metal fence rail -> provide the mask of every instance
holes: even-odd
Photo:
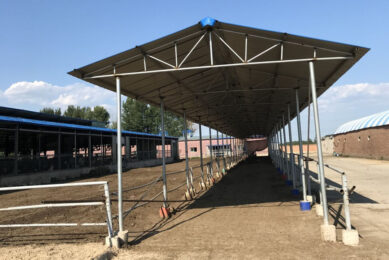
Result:
[[[349,205],[349,196],[351,192],[355,189],[354,185],[350,190],[348,187],[347,176],[345,171],[336,168],[328,164],[324,164],[324,168],[325,167],[341,175],[341,188],[335,186],[330,184],[326,183],[325,188],[327,190],[333,190],[339,192],[342,196],[345,217],[346,227],[347,231],[352,229],[350,212]],[[309,162],[315,162],[316,164],[320,163],[318,161],[310,157],[303,156],[304,162],[306,163],[305,168],[305,173],[308,179],[320,185],[320,178],[317,179],[313,177],[313,171],[310,170],[308,166]],[[301,178],[301,169],[299,165],[295,160],[292,160],[296,169],[300,169],[295,172],[299,174]],[[289,156],[293,157],[298,156],[298,163],[300,160],[299,161],[300,154],[293,154]],[[310,193],[310,186],[308,189]],[[301,185],[301,181],[299,184]]]
[[[127,192],[136,190],[148,187],[139,197],[140,198],[132,201],[136,202],[127,210],[123,211],[123,218],[127,217],[132,211],[138,208],[146,205],[154,201],[163,194],[163,190],[151,196],[152,197],[145,202],[145,197],[149,194],[153,186],[158,183],[162,181],[162,177],[157,177],[157,178],[144,184],[123,189],[123,192]],[[224,170],[229,170],[247,157],[246,153],[241,153],[235,157],[227,157],[223,159],[224,163],[228,168]],[[194,182],[199,179],[203,178],[201,171],[199,176],[195,176],[193,169],[201,168],[201,165],[197,165],[195,166],[189,167],[188,171],[189,173],[189,184],[192,189],[194,189]],[[207,169],[207,174],[206,178],[211,179],[213,176],[213,168],[215,167],[219,171],[218,163],[216,160],[215,166],[212,162],[208,162],[204,165]],[[188,184],[185,180],[184,182],[172,188],[167,191],[168,193],[173,192]],[[166,173],[166,175],[182,174],[186,173],[186,169],[183,170]],[[116,215],[111,218],[117,219],[119,215]],[[117,193],[113,191],[112,195],[117,195]]]
[[[92,206],[100,206],[105,204],[106,210],[106,222],[100,223],[40,223],[18,224],[1,224],[0,228],[7,228],[30,227],[61,227],[84,226],[107,226],[108,232],[109,237],[113,237],[114,234],[112,222],[111,203],[109,189],[107,181],[98,181],[96,182],[82,182],[74,183],[58,184],[38,185],[24,186],[6,187],[0,188],[0,192],[7,191],[25,190],[34,189],[42,189],[53,188],[70,187],[93,186],[103,186],[104,188],[105,203],[101,201],[97,202],[84,202],[62,203],[55,203],[43,204],[31,205],[8,207],[4,208],[0,208],[0,211],[27,210],[26,209],[48,208],[65,207]]]

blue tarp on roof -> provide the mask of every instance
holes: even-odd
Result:
[[[75,124],[63,123],[47,121],[40,120],[30,119],[15,117],[4,116],[0,116],[0,121],[12,122],[17,123],[30,124],[43,126],[54,127],[67,128],[84,130],[95,131],[99,131],[112,133],[116,133],[116,129],[114,129],[99,127],[80,125]],[[131,131],[122,131],[123,134],[129,134],[146,136],[155,137],[160,137],[160,135]],[[172,138],[176,139],[177,137],[166,136],[166,138]]]
[[[380,113],[375,114],[355,120],[346,123],[342,125],[336,130],[334,134],[340,134],[363,129],[381,126],[388,125],[389,125],[389,111],[385,111]]]

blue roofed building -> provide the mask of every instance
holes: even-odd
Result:
[[[0,186],[39,184],[96,174],[103,174],[116,171],[117,146],[116,129],[102,127],[98,122],[10,108],[0,107]],[[161,135],[129,131],[122,131],[122,148],[123,168],[126,169],[157,165],[162,163]],[[165,151],[167,162],[172,162],[178,158],[177,137],[166,136]]]
[[[388,110],[348,122],[340,126],[334,133],[334,152],[341,155],[348,156],[369,158],[378,159],[389,159],[389,110]]]

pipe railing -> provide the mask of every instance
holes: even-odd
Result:
[[[148,195],[152,187],[157,183],[162,181],[162,177],[157,177],[157,178],[145,184],[140,185],[128,188],[123,190],[123,192],[127,192],[136,190],[147,187],[149,188],[143,192],[131,207],[123,212],[123,218],[127,217],[132,211],[138,208],[146,205],[154,201],[164,193],[161,191],[155,194],[149,199],[146,201],[144,201],[146,196]],[[226,164],[230,166],[226,170],[230,169],[237,165],[241,161],[247,158],[247,155],[244,151],[236,155],[238,156],[222,157],[226,160]],[[201,168],[201,165],[197,165],[195,166],[189,167],[189,175],[190,187],[194,188],[194,182],[197,180],[202,178],[201,171],[199,176],[195,176],[193,169]],[[213,176],[213,171],[214,169],[210,170],[211,164],[215,168],[215,166],[218,170],[218,163],[214,164],[208,161],[205,165],[207,170],[207,179],[210,180]],[[173,192],[186,185],[187,183],[186,181],[168,190],[168,193]],[[178,171],[166,173],[167,177],[169,175],[186,173],[186,169]],[[113,219],[117,219],[119,215],[116,215],[111,218]],[[117,193],[113,191],[112,195],[117,195]]]
[[[342,196],[345,217],[346,227],[347,231],[352,229],[349,205],[349,199],[350,191],[354,191],[355,187],[354,185],[351,189],[348,188],[347,177],[345,171],[336,168],[328,164],[324,164],[324,168],[325,167],[341,175],[341,188],[335,186],[327,183],[325,186],[326,190],[333,190],[339,192]],[[296,179],[300,188],[302,184],[301,177],[301,165],[299,165],[300,159],[300,154],[291,154],[282,150],[278,152],[271,153],[273,164],[280,168],[285,164],[284,160],[287,160],[287,162],[292,161],[295,168],[295,173],[298,173],[299,177]],[[312,176],[314,172],[310,170],[308,165],[310,161],[318,164],[319,162],[311,157],[303,156],[303,162],[305,162],[305,168],[304,166],[306,176],[309,180],[314,182],[320,185],[320,178],[318,177],[317,179]]]
[[[0,192],[7,191],[27,190],[32,189],[39,189],[56,188],[69,187],[92,186],[103,186],[104,188],[105,203],[101,201],[97,202],[96,201],[88,202],[60,203],[39,204],[35,205],[29,205],[0,208],[0,211],[7,211],[20,210],[33,209],[48,208],[67,207],[90,206],[100,206],[105,204],[106,210],[106,222],[102,223],[40,223],[18,224],[1,224],[0,228],[7,228],[30,227],[56,227],[61,226],[61,227],[84,226],[107,226],[108,232],[108,236],[111,238],[114,234],[112,222],[111,207],[111,203],[109,189],[107,181],[98,181],[96,182],[82,182],[74,183],[58,184],[36,185],[24,186],[4,187],[0,188]]]

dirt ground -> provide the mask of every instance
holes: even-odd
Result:
[[[293,196],[267,158],[262,157],[244,162],[233,169],[211,189],[198,195],[198,199],[192,202],[176,202],[170,204],[177,209],[177,213],[169,220],[161,221],[157,211],[162,203],[151,203],[132,212],[125,220],[125,226],[130,232],[130,247],[114,251],[106,250],[102,243],[107,232],[106,227],[68,228],[43,228],[3,229],[0,236],[0,259],[61,259],[65,258],[80,259],[130,259],[205,259],[302,259],[342,259],[346,258],[381,259],[389,259],[389,239],[387,217],[379,217],[389,213],[385,206],[388,197],[379,191],[374,195],[374,181],[362,189],[366,179],[376,179],[370,170],[371,178],[366,178],[364,171],[354,179],[356,169],[350,169],[350,185],[362,186],[355,201],[351,204],[352,224],[359,230],[361,237],[360,245],[356,247],[346,247],[341,242],[333,243],[325,243],[320,240],[320,226],[322,219],[316,216],[314,211],[304,212],[299,211],[299,197]],[[104,222],[104,208],[79,207],[6,212],[0,212],[0,224],[13,223],[90,222]],[[37,190],[8,193],[0,196],[0,207],[39,203],[43,200],[73,200],[102,199],[102,190],[95,188],[61,188],[43,193]],[[139,185],[152,180],[161,175],[161,166],[130,170],[123,175],[123,189]],[[169,189],[185,181],[185,174],[175,174],[168,177],[168,185]],[[118,177],[114,174],[98,178],[91,178],[86,181],[101,180],[108,180],[112,192],[116,186]],[[182,200],[185,186],[169,194],[169,200]],[[184,162],[167,165],[168,173],[184,169]],[[125,192],[124,199],[137,199],[144,189],[135,191]],[[147,198],[161,191],[161,183],[157,183]],[[367,198],[360,209],[356,206],[362,198]],[[384,188],[383,176],[375,182]],[[335,219],[339,233],[342,228],[341,221]],[[134,202],[126,202],[124,208],[129,208]],[[190,165],[199,165],[198,160],[193,160]],[[198,167],[194,172],[197,177],[200,173]],[[113,201],[113,212],[116,212],[116,203]],[[337,203],[332,201],[331,206],[336,209]],[[354,162],[339,162],[347,165]],[[331,173],[327,173],[328,179],[332,178]],[[389,170],[389,163],[384,168]]]

